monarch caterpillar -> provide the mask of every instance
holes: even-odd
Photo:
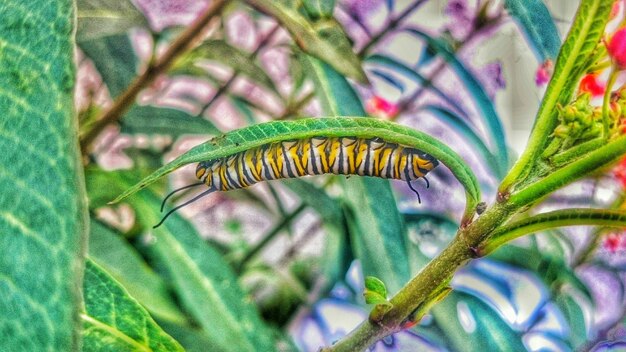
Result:
[[[404,180],[417,195],[419,201],[419,194],[410,182],[422,178],[428,183],[425,175],[438,165],[438,161],[433,157],[415,148],[387,142],[380,138],[367,139],[352,137],[314,137],[309,139],[279,141],[246,150],[221,159],[199,162],[196,171],[196,176],[201,182],[182,187],[172,192],[164,199],[163,204],[174,193],[187,188],[205,184],[209,189],[189,201],[174,208],[168,212],[155,228],[161,225],[172,212],[214,191],[225,191],[248,187],[258,182],[286,178],[294,178],[308,175],[335,174],[368,176]]]

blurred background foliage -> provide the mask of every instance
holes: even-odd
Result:
[[[76,95],[91,217],[88,267],[85,283],[117,281],[142,307],[131,305],[127,313],[139,317],[148,313],[170,338],[154,349],[218,350],[229,351],[314,350],[334,342],[366,318],[369,310],[362,297],[364,274],[383,279],[391,296],[441,250],[455,234],[464,203],[463,190],[445,167],[435,169],[420,204],[405,184],[369,178],[325,176],[259,184],[248,189],[216,193],[183,209],[154,231],[163,197],[172,189],[195,182],[193,168],[187,167],[117,206],[105,204],[159,166],[198,143],[220,133],[260,122],[309,116],[363,115],[392,120],[436,136],[465,158],[478,177],[486,200],[495,199],[496,187],[526,140],[543,88],[538,78],[549,59],[554,61],[576,6],[566,1],[516,0],[366,0],[236,1],[78,0],[78,84]],[[621,231],[580,227],[560,229],[525,237],[464,268],[453,279],[454,292],[433,308],[420,324],[377,343],[374,351],[416,350],[425,351],[543,351],[604,350],[626,348],[624,280],[626,242]],[[624,205],[625,174],[603,169],[592,177],[567,187],[543,203],[539,211],[568,206],[618,208]],[[198,19],[215,9],[188,46],[170,50]],[[119,115],[109,114],[134,86],[140,86]],[[192,197],[191,190],[172,197],[174,205]],[[172,59],[162,66],[163,58],[173,51]]]

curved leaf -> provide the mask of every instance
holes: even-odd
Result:
[[[384,66],[394,70],[399,73],[421,85],[425,85],[428,80],[415,70],[401,62],[391,57],[379,54],[374,54],[366,58],[364,62]],[[450,96],[432,84],[427,87],[433,92],[433,93],[455,109],[456,110],[466,118],[468,115],[464,108],[455,100],[450,98]]]
[[[261,11],[275,18],[289,31],[295,42],[303,51],[324,61],[344,75],[363,83],[367,83],[367,77],[363,71],[360,60],[354,52],[347,36],[340,24],[333,18],[327,18],[311,21],[301,14],[297,6],[300,2],[290,1],[246,0],[247,3]]]
[[[127,291],[101,268],[88,259],[86,263],[85,274],[83,284],[85,307],[85,312],[80,315],[83,325],[83,351],[89,351],[115,350],[120,351],[184,351],[181,346],[158,326],[143,307],[129,295]]]
[[[433,48],[433,50],[445,60],[465,85],[469,94],[473,97],[473,101],[482,116],[491,137],[490,141],[495,149],[497,150],[498,162],[502,164],[502,168],[508,169],[508,150],[505,143],[505,139],[504,130],[499,117],[491,100],[478,80],[465,66],[456,56],[447,43],[439,39],[434,38],[424,32],[415,28],[407,28],[406,31],[420,38]]]
[[[539,62],[543,62],[548,59],[553,59],[557,57],[561,43],[560,35],[549,11],[542,0],[505,0],[504,4],[510,15],[514,18],[523,34],[524,33],[536,56]]]
[[[423,151],[433,156],[450,169],[467,191],[468,214],[472,213],[480,198],[480,193],[476,178],[470,169],[458,155],[447,146],[426,134],[392,122],[360,117],[340,117],[338,118],[311,118],[292,121],[273,121],[252,126],[233,131],[212,139],[193,148],[173,161],[165,165],[116,198],[112,203],[118,202],[184,165],[207,160],[214,160],[270,143],[280,141],[316,137],[314,136],[372,138],[379,137],[389,142],[410,146]]]
[[[180,300],[182,306],[202,327],[204,332],[212,341],[212,351],[242,351],[273,350],[273,341],[269,332],[255,308],[244,294],[233,271],[218,252],[199,236],[193,226],[178,214],[174,213],[163,226],[153,230],[154,242],[147,248],[149,257],[167,274],[173,290]],[[141,214],[139,220],[144,228],[151,228],[162,216],[158,210],[162,199],[150,189],[133,198],[129,202],[137,214]],[[136,171],[105,172],[100,170],[90,170],[88,181],[95,187],[104,184],[111,185],[106,191],[111,195],[136,182],[138,178]]]
[[[0,3],[0,111],[0,219],[0,321],[0,351],[75,351],[80,345],[80,324],[78,318],[81,305],[80,291],[87,226],[87,216],[83,177],[79,158],[76,121],[73,109],[73,88],[75,83],[74,50],[74,3],[69,0],[47,1],[34,1],[5,0]]]
[[[613,2],[598,0],[582,0],[570,31],[560,50],[555,66],[554,71],[543,98],[527,145],[523,153],[500,185],[499,189],[501,193],[508,193],[513,184],[523,181],[532,169],[531,165],[539,158],[548,142],[551,134],[558,123],[556,106],[559,104],[563,106],[570,102],[572,95],[585,68],[603,34]]]
[[[512,223],[499,228],[489,237],[484,248],[484,253],[489,253],[503,244],[521,236],[554,228],[566,226],[593,226],[616,227],[626,227],[626,211],[602,209],[585,209],[566,209],[549,212],[529,217]]]

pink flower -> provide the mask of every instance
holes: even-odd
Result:
[[[615,169],[614,168],[613,173],[614,175],[621,184],[624,189],[626,190],[626,157],[622,159]]]
[[[535,76],[535,82],[537,86],[541,86],[546,84],[550,79],[552,74],[553,69],[553,65],[552,60],[548,59],[537,69]]]
[[[626,69],[626,27],[622,27],[613,34],[609,41],[607,45],[607,50],[613,61],[616,66],[621,70]]]
[[[374,96],[367,100],[365,110],[370,114],[376,116],[385,118],[389,118],[395,116],[398,112],[398,106],[378,96]]]
[[[608,18],[612,19],[616,17],[619,14],[622,0],[616,0],[613,5],[612,9],[610,13],[610,17]]]
[[[624,245],[623,241],[623,237],[621,233],[611,233],[607,235],[606,234],[602,242],[602,247],[606,250],[611,253],[616,253],[618,250],[623,249]]]
[[[597,73],[586,74],[580,81],[579,88],[580,92],[590,93],[592,97],[597,97],[603,95],[605,91],[605,85],[597,81],[598,75]]]

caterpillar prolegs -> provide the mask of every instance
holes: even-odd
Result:
[[[201,182],[175,190],[166,197],[163,203],[174,193],[180,190],[202,184],[207,185],[209,189],[187,202],[176,207],[166,214],[157,227],[174,211],[214,191],[225,191],[247,187],[259,182],[284,178],[294,178],[308,175],[335,174],[368,176],[404,180],[417,195],[419,200],[419,195],[410,182],[422,178],[428,183],[425,175],[438,165],[438,161],[431,156],[417,149],[385,141],[379,138],[368,139],[349,137],[314,137],[306,139],[275,142],[246,150],[221,159],[200,162],[197,167],[196,176]]]

